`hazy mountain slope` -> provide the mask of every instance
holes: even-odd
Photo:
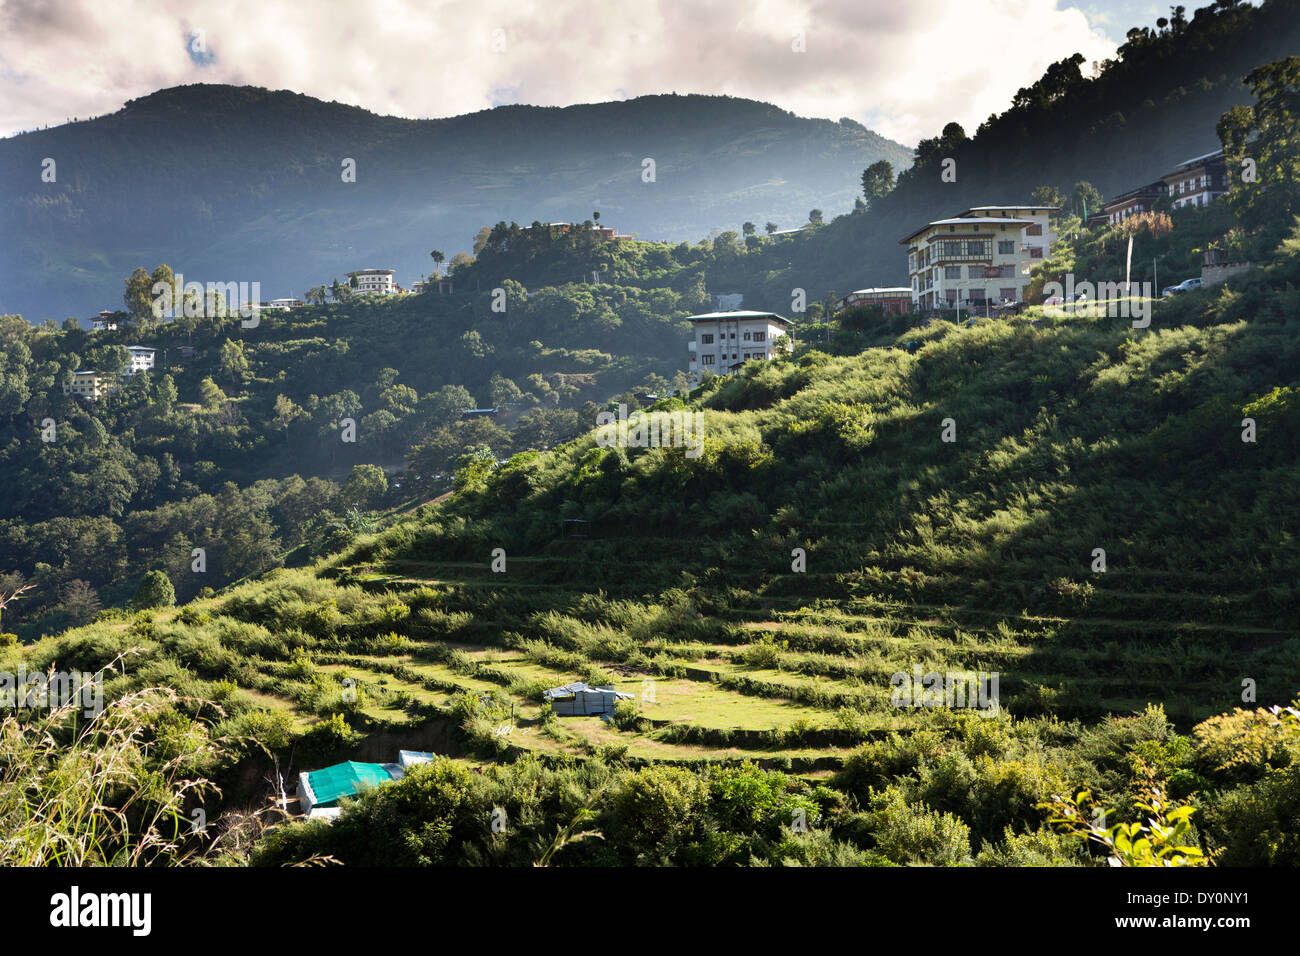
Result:
[[[261,281],[264,297],[294,294],[355,267],[393,267],[407,286],[430,268],[429,250],[466,251],[480,226],[502,220],[584,220],[599,208],[604,223],[647,238],[696,239],[717,227],[737,228],[744,219],[798,225],[812,207],[843,208],[851,203],[862,168],[881,158],[905,166],[911,151],[860,127],[801,118],[766,104],[733,98],[670,95],[560,109],[514,106],[442,120],[402,120],[283,91],[200,85],[168,89],[129,103],[116,114],[0,141],[0,227],[7,239],[0,261],[0,311],[24,313],[29,319],[83,315],[120,304],[122,278],[138,265],[167,262],[193,280]],[[57,161],[57,183],[40,182],[41,162],[47,156]],[[356,159],[357,182],[342,183],[341,163]],[[643,159],[655,159],[655,183],[642,182]]]

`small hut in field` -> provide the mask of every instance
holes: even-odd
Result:
[[[544,698],[551,703],[553,713],[559,716],[593,715],[612,714],[619,700],[632,699],[634,695],[615,690],[611,687],[594,687],[582,682],[576,682],[571,684],[544,691]]]

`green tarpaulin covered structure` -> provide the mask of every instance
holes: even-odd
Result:
[[[400,775],[400,768],[396,774],[383,764],[349,761],[300,775],[300,802],[305,808],[305,812],[310,812],[310,808],[336,806],[340,799],[356,795],[363,786],[384,784],[392,781],[396,775]]]

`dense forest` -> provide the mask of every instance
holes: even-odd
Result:
[[[183,599],[266,569],[300,546],[305,559],[327,538],[338,542],[385,510],[448,490],[454,462],[466,454],[488,454],[494,459],[567,440],[592,426],[597,406],[631,390],[655,392],[680,379],[686,315],[709,307],[702,276],[714,254],[710,246],[622,243],[596,254],[590,229],[548,243],[551,272],[612,263],[599,284],[567,282],[530,291],[514,279],[480,292],[375,298],[338,290],[341,301],[261,314],[255,328],[244,328],[236,314],[159,322],[133,288],[174,278],[167,265],[131,276],[114,331],[89,332],[73,322],[32,327],[15,315],[1,319],[0,500],[0,571],[39,585],[36,598],[10,613],[9,628],[24,637],[86,619],[98,605],[125,602],[146,569],[167,569]],[[76,370],[123,368],[126,345],[156,348],[155,369],[126,381],[117,393],[92,404],[63,393]],[[461,418],[466,409],[503,408],[503,417]],[[193,548],[205,549],[204,573],[190,572]],[[522,253],[510,271],[531,274]],[[342,436],[347,419],[356,423],[352,442]]]

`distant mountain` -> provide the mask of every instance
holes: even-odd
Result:
[[[124,278],[136,267],[167,263],[193,281],[260,281],[264,298],[289,295],[361,267],[392,267],[406,286],[431,270],[430,250],[469,251],[478,228],[503,220],[582,221],[599,209],[602,224],[646,238],[692,241],[749,220],[800,226],[814,206],[834,211],[850,206],[863,168],[882,157],[899,169],[910,163],[911,151],[854,123],[802,118],[765,103],[728,97],[664,95],[564,108],[509,106],[448,119],[408,121],[285,91],[216,85],[171,88],[128,103],[115,114],[0,140],[0,233],[7,237],[0,255],[0,312],[21,313],[33,322],[120,307]],[[55,159],[56,183],[41,182],[42,161]],[[356,160],[356,182],[343,183],[343,160]],[[654,159],[654,182],[643,182],[643,160]]]

